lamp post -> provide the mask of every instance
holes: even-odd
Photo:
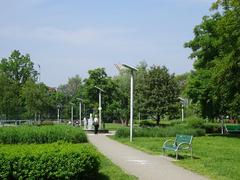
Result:
[[[79,98],[75,98],[78,100],[79,100],[79,125],[82,126],[82,116],[81,118],[82,111],[81,113],[82,107],[81,108],[83,99]]]
[[[101,104],[101,93],[106,91],[104,91],[104,90],[96,86],[93,86],[99,90],[99,109],[98,107],[99,113],[99,128],[102,129],[102,118],[101,113],[102,109]]]
[[[74,123],[73,122],[73,109],[74,103],[70,102],[71,108],[71,119],[72,127]]]
[[[60,123],[60,107],[62,106],[58,105],[57,106],[57,118],[59,125]]]
[[[137,69],[131,66],[124,64],[121,65],[131,70],[131,83],[130,98],[130,142],[132,142],[133,130],[133,99],[134,101],[133,92],[133,81],[134,71],[137,71]]]
[[[181,106],[182,110],[181,108],[182,114],[182,121],[184,121],[184,104],[185,100],[183,98],[179,97],[177,98],[180,99],[181,103]]]

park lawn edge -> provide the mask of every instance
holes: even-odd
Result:
[[[190,171],[197,174],[205,177],[211,179],[218,179],[219,177],[213,175],[208,173],[207,171],[199,171],[192,168],[184,164],[181,164],[181,160],[175,160],[175,154],[173,152],[169,152],[167,156],[166,154],[167,157],[172,158],[171,162],[178,166]],[[128,141],[124,141],[129,138],[118,138],[114,136],[107,136],[111,139],[126,145],[128,146],[136,149],[151,155],[157,156],[158,155],[163,155],[163,153],[161,152],[156,152],[152,151],[131,143]],[[183,157],[186,153],[182,152]],[[161,146],[159,143],[159,148],[161,148]]]

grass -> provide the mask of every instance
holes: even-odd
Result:
[[[116,130],[121,127],[123,127],[127,126],[119,123],[105,123],[105,129],[111,130],[112,131]]]
[[[136,180],[137,178],[135,176],[129,175],[126,173],[124,171],[114,164],[107,158],[103,155],[100,155],[100,159],[101,163],[99,173],[99,177],[98,177],[95,179],[102,180]]]
[[[225,180],[230,180],[239,179],[240,175],[239,166],[240,168],[240,149],[239,151],[240,143],[239,138],[235,137],[213,136],[206,136],[204,137],[195,137],[193,140],[193,155],[195,157],[191,161],[190,155],[186,156],[186,153],[180,153],[180,160],[174,163],[185,168],[206,176],[212,179]],[[157,138],[138,137],[134,138],[134,142],[130,143],[128,138],[114,138],[121,142],[151,154],[162,154],[161,148],[163,143],[165,139],[157,137]],[[171,151],[167,154],[174,157],[174,155]]]

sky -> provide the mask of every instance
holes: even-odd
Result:
[[[165,66],[169,69],[170,73],[181,74],[192,70],[193,60],[187,59],[192,51],[183,47],[184,43],[194,38],[193,30],[194,26],[200,24],[203,16],[210,14],[209,9],[214,0],[103,0],[0,0],[0,58],[8,57],[14,49],[18,50],[23,54],[30,54],[31,59],[34,63],[37,71],[40,64],[40,80],[49,86],[54,87],[67,83],[68,79],[78,74],[83,78],[88,78],[88,70],[100,67],[104,67],[109,76],[117,75],[118,72],[114,65],[124,63],[135,66],[141,61],[145,60],[149,66],[156,65]]]

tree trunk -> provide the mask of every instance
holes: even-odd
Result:
[[[157,120],[156,118],[157,124],[158,127],[160,123],[160,115],[157,115]]]

